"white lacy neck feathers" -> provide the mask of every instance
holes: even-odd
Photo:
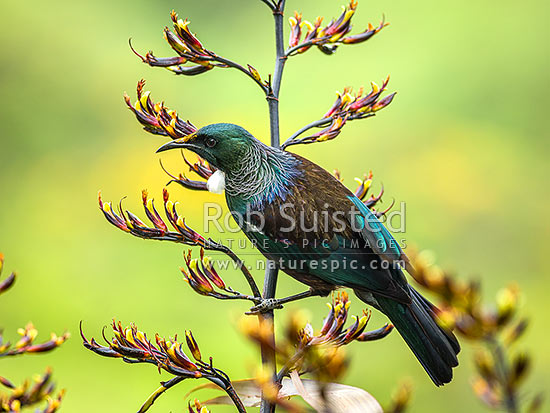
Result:
[[[207,181],[207,188],[209,192],[217,194],[222,194],[225,189],[225,173],[220,170],[216,170],[209,178]]]

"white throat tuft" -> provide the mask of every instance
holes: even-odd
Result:
[[[207,188],[209,192],[217,194],[222,194],[225,189],[225,173],[218,169],[211,175],[207,181]]]

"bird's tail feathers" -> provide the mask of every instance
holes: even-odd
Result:
[[[441,327],[438,321],[439,317],[437,314],[439,310],[437,307],[430,302],[424,297],[415,289],[409,285],[409,289],[411,293],[413,300],[414,301],[419,304],[436,323],[440,329],[440,330],[447,338],[456,356],[460,352],[461,348],[459,343],[455,335],[448,329]]]
[[[407,305],[383,296],[374,296],[382,312],[386,314],[417,358],[435,384],[439,386],[452,381],[452,368],[458,365],[457,355],[461,348],[453,333],[441,327],[437,321],[436,307],[419,294],[415,289],[409,286],[412,302]],[[360,299],[372,301],[371,295],[363,297],[360,291],[355,291]]]

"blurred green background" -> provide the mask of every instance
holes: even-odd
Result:
[[[83,349],[78,333],[78,322],[83,319],[85,332],[96,337],[113,316],[127,324],[134,320],[143,331],[168,335],[193,329],[204,354],[214,354],[217,365],[237,379],[254,374],[258,352],[241,337],[235,325],[248,304],[219,302],[192,294],[177,269],[183,263],[180,246],[135,239],[108,225],[97,207],[97,191],[101,189],[105,200],[117,200],[126,195],[125,207],[140,213],[140,190],[146,187],[159,201],[166,179],[154,151],[165,140],[144,133],[123,104],[122,91],[133,96],[137,79],[146,78],[154,99],[163,100],[197,125],[226,121],[240,124],[265,141],[268,135],[266,103],[255,85],[236,71],[218,69],[193,78],[176,77],[167,71],[144,66],[128,49],[129,36],[139,51],[154,50],[158,56],[171,54],[161,35],[172,8],[192,20],[191,28],[208,48],[239,62],[252,64],[264,75],[272,71],[273,51],[272,17],[260,0],[146,1],[42,2],[4,3],[0,81],[2,93],[0,161],[0,249],[6,256],[6,269],[20,274],[14,289],[0,298],[5,335],[14,338],[15,329],[32,319],[44,339],[52,331],[70,330],[72,339],[51,355],[3,360],[1,374],[16,382],[51,365],[58,385],[68,389],[63,412],[135,411],[163,377],[151,365],[130,366],[116,360],[103,359]],[[550,316],[548,264],[548,113],[549,93],[548,4],[539,0],[446,3],[432,0],[378,2],[361,1],[355,19],[356,31],[384,15],[391,25],[365,44],[341,48],[330,58],[314,50],[287,62],[281,97],[281,124],[283,137],[322,115],[335,99],[334,91],[381,81],[391,73],[389,89],[399,91],[392,105],[374,118],[349,124],[335,141],[295,149],[330,170],[340,168],[347,184],[372,168],[377,190],[383,181],[387,206],[392,198],[407,203],[407,240],[437,253],[440,264],[464,276],[480,278],[488,297],[515,279],[524,292],[522,311],[534,321],[519,347],[533,351],[536,362],[527,390],[550,389],[550,355],[545,321]],[[483,410],[468,386],[472,371],[470,346],[466,345],[453,384],[436,390],[396,333],[381,342],[351,346],[353,362],[344,382],[363,387],[384,403],[401,377],[411,377],[416,387],[412,412]],[[300,9],[306,19],[336,16],[344,0],[288,1],[287,14]],[[191,223],[200,226],[202,202],[223,197],[171,188],[172,194]],[[184,393],[198,383],[188,381],[161,398],[151,411],[184,411]],[[326,310],[324,299],[309,299],[279,311],[279,320],[284,320],[292,309],[306,308],[318,327]],[[283,275],[278,293],[281,297],[303,288]],[[161,157],[170,171],[182,170],[180,155],[169,153]],[[245,287],[238,273],[223,274],[235,288]],[[385,320],[378,316],[370,324],[374,329]]]

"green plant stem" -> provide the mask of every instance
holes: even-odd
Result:
[[[284,51],[283,20],[283,16],[285,0],[280,0],[277,7],[273,11],[275,26],[276,54],[276,59],[271,93],[268,94],[267,98],[269,111],[270,125],[271,145],[278,148],[280,144],[279,119],[279,94],[281,85],[282,75],[286,58]],[[274,348],[275,341],[274,328],[274,315],[273,310],[261,315],[266,321],[270,321],[272,326],[271,337],[272,346],[267,345],[263,345],[261,349],[262,364],[273,371],[274,380],[276,377],[276,358]],[[278,268],[268,261],[265,276],[264,283],[263,298],[275,298],[278,275]],[[271,413],[275,412],[275,405],[262,396],[262,400],[260,408],[260,413]]]
[[[506,358],[501,344],[496,337],[490,336],[486,340],[493,355],[500,378],[501,386],[504,393],[506,411],[510,413],[518,413],[519,411],[517,404],[517,400],[515,392],[510,386],[508,378],[510,373],[510,367]]]

